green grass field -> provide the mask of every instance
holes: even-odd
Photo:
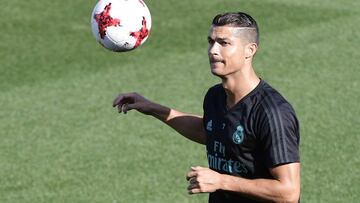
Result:
[[[147,0],[153,19],[153,30],[147,42],[140,49],[127,53],[113,53],[105,50],[95,42],[90,29],[90,15],[96,0],[59,1],[31,0],[25,1],[13,0],[2,4],[0,21],[2,37],[0,47],[0,203],[27,203],[71,202],[78,203],[126,203],[130,202],[163,203],[194,203],[207,202],[207,195],[188,196],[186,189],[185,175],[191,165],[207,165],[204,147],[186,140],[158,121],[135,112],[120,116],[111,106],[114,97],[121,92],[136,91],[155,101],[183,111],[202,114],[202,100],[207,88],[220,81],[210,74],[207,56],[207,33],[213,16],[219,12],[240,10],[252,14],[261,26],[261,47],[255,59],[255,67],[260,76],[275,87],[293,104],[301,123],[302,201],[307,203],[332,202],[356,203],[360,201],[360,78],[360,27],[360,2],[352,0],[312,0],[295,1],[279,0],[249,1],[225,0],[219,1],[193,0]]]

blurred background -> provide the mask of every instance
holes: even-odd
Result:
[[[153,25],[149,39],[137,50],[126,53],[113,53],[100,46],[92,36],[90,24],[91,12],[97,1],[71,0],[54,1],[38,0],[14,0],[2,2],[0,23],[2,39],[0,45],[0,202],[22,203],[75,202],[118,203],[137,202],[160,203],[164,202],[185,203],[207,202],[207,194],[188,196],[185,175],[192,165],[207,165],[205,148],[181,137],[176,132],[154,119],[135,112],[120,116],[111,106],[114,98],[121,92],[136,91],[152,100],[176,109],[201,115],[203,98],[208,88],[221,81],[210,74],[207,55],[207,35],[212,19],[216,14],[228,11],[245,11],[256,19],[260,27],[260,49],[255,58],[254,66],[259,75],[282,93],[295,108],[301,125],[302,202],[359,202],[360,198],[360,105],[360,72],[359,67],[360,23],[360,2],[352,0],[308,0],[298,1],[276,0],[251,1],[239,0],[181,0],[145,1],[151,12]]]

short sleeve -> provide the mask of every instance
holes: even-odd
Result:
[[[260,114],[259,123],[257,130],[259,136],[259,140],[262,150],[265,161],[266,166],[270,168],[275,166],[284,164],[289,163],[300,162],[299,148],[300,138],[299,128],[299,124],[294,111],[291,106],[287,103],[283,103],[279,105],[276,105],[270,101],[264,102],[262,114]]]

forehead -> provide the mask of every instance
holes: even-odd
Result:
[[[211,26],[209,32],[209,37],[214,38],[229,38],[233,37],[234,32],[236,28],[235,27],[227,26]]]

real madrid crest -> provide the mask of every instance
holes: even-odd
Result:
[[[239,144],[242,143],[242,142],[244,138],[244,128],[240,125],[238,125],[235,132],[234,131],[232,139],[235,144]]]

